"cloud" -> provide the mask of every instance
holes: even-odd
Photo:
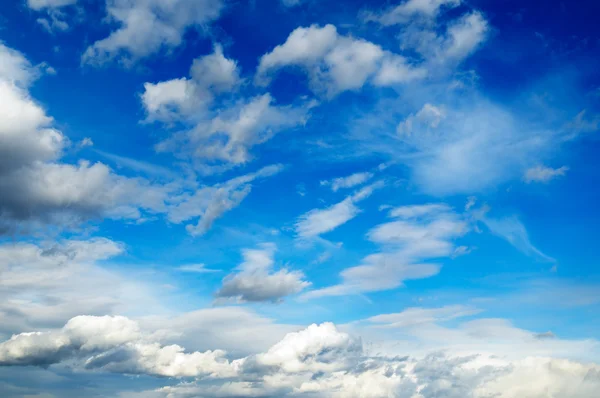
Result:
[[[399,287],[406,280],[427,278],[437,274],[441,268],[438,264],[421,263],[425,260],[452,256],[455,250],[453,241],[466,233],[469,229],[466,221],[445,204],[429,204],[398,207],[390,210],[390,216],[396,220],[377,225],[367,233],[368,240],[381,246],[381,251],[364,257],[360,265],[344,269],[340,274],[342,282],[339,284],[310,291],[301,296],[306,299],[328,296],[336,296],[393,289]]]
[[[394,396],[484,397],[490,395],[508,398],[522,394],[542,398],[550,391],[557,397],[592,398],[599,387],[600,380],[592,375],[600,374],[599,366],[566,359],[550,358],[530,354],[561,346],[565,349],[581,349],[580,342],[553,339],[539,340],[533,333],[514,328],[508,323],[493,319],[468,322],[455,329],[442,328],[431,323],[407,323],[408,331],[416,336],[453,343],[495,341],[529,347],[514,358],[501,357],[492,353],[460,354],[453,350],[416,356],[372,355],[363,346],[362,339],[340,330],[332,323],[313,324],[302,330],[289,333],[265,351],[232,360],[228,359],[226,351],[216,350],[187,352],[179,345],[162,345],[142,329],[138,322],[124,317],[100,317],[80,316],[71,319],[60,330],[18,334],[0,344],[0,364],[6,366],[26,364],[44,366],[65,362],[78,371],[91,370],[129,374],[197,378],[192,382],[187,381],[143,393],[121,392],[121,398],[148,397],[186,397],[200,395],[210,397],[293,396],[369,397]],[[437,319],[461,313],[462,309],[438,310]],[[393,345],[402,342],[388,341]],[[411,340],[404,343],[415,345]]]
[[[398,134],[402,134],[411,135],[415,130],[434,129],[438,127],[441,121],[445,116],[444,110],[428,103],[426,103],[421,110],[414,114],[409,115],[406,119],[398,124],[397,129]]]
[[[362,172],[358,173],[355,173],[346,177],[341,177],[330,180],[324,180],[320,182],[320,186],[331,186],[332,191],[336,192],[340,189],[351,188],[362,184],[368,181],[373,177],[373,173],[367,172]]]
[[[16,243],[5,243],[0,246],[0,255],[3,259],[0,269],[3,281],[0,287],[0,334],[20,332],[33,328],[47,329],[62,325],[69,319],[79,314],[83,307],[88,315],[99,315],[128,312],[138,310],[140,314],[150,308],[158,314],[164,308],[156,291],[150,293],[152,282],[137,274],[135,281],[119,271],[107,269],[101,265],[103,261],[111,260],[125,252],[125,248],[123,244],[104,238],[91,238],[86,240],[61,240],[48,244]]]
[[[200,119],[208,110],[217,96],[234,90],[240,83],[240,72],[235,61],[224,56],[222,47],[217,44],[214,48],[213,53],[196,58],[190,69],[190,78],[181,78],[155,83],[144,83],[144,91],[141,95],[142,103],[147,114],[146,122],[159,121],[168,123],[190,119]]]
[[[547,183],[556,178],[562,176],[564,176],[569,169],[566,165],[559,168],[555,169],[549,167],[543,166],[538,166],[527,169],[522,179],[527,183],[538,182]]]
[[[408,308],[399,313],[387,314],[382,314],[368,318],[366,321],[380,325],[381,327],[396,328],[414,327],[426,323],[436,323],[473,315],[480,313],[482,311],[472,307],[460,305],[451,305],[438,308]]]
[[[296,294],[308,287],[310,283],[304,280],[304,274],[299,271],[289,271],[285,267],[273,273],[274,257],[276,246],[271,243],[265,243],[258,249],[244,249],[242,253],[244,260],[237,268],[238,272],[228,275],[223,281],[223,286],[215,293],[216,299],[235,299],[241,302],[261,302],[265,301],[276,302],[282,301],[284,297]]]
[[[452,8],[456,7],[461,4],[461,0],[409,0],[380,13],[376,13],[370,12],[365,15],[366,20],[376,21],[385,26],[401,24],[405,24],[416,19],[423,18],[427,20],[434,20],[439,14],[443,7]]]
[[[359,191],[347,197],[343,201],[324,209],[314,209],[299,217],[296,223],[296,231],[298,235],[303,238],[310,238],[331,231],[355,217],[360,213],[360,209],[356,205],[356,203],[370,196],[374,190],[382,187],[383,183],[381,181],[363,188]]]
[[[201,30],[219,17],[224,7],[223,1],[217,0],[178,0],[166,2],[159,0],[150,0],[139,2],[134,2],[119,0],[106,0],[107,20],[119,27],[105,38],[95,42],[87,48],[82,57],[82,62],[93,65],[101,65],[118,58],[124,65],[130,65],[139,60],[150,56],[162,50],[169,50],[181,45],[185,32],[189,29]]]
[[[533,245],[530,240],[529,235],[525,227],[520,220],[516,216],[512,216],[501,218],[492,218],[485,215],[485,212],[482,216],[477,216],[478,220],[484,223],[494,235],[498,236],[504,239],[512,245],[518,250],[525,254],[536,258],[542,261],[553,262],[556,260],[545,254]]]
[[[156,148],[159,152],[170,151],[190,158],[199,164],[199,169],[206,172],[221,171],[247,163],[253,159],[250,149],[268,141],[278,133],[304,124],[314,103],[309,101],[298,105],[276,105],[273,97],[268,93],[246,98],[235,93],[236,88],[241,84],[240,72],[235,61],[225,57],[220,46],[216,45],[213,53],[196,59],[190,70],[190,78],[183,78],[155,83],[146,83],[141,98],[147,115],[146,122],[161,121],[169,127],[182,122],[185,129],[158,144]]]
[[[211,269],[210,268],[206,268],[205,264],[186,264],[188,265],[184,265],[177,267],[177,270],[182,272],[197,273],[209,273],[220,272],[219,270]]]
[[[404,57],[383,50],[380,46],[364,40],[339,35],[336,28],[332,25],[322,27],[315,25],[306,28],[301,27],[294,30],[288,37],[285,43],[277,46],[270,52],[263,55],[260,60],[255,79],[258,84],[267,84],[273,73],[282,68],[294,66],[300,67],[308,73],[311,88],[314,92],[332,97],[343,91],[360,89],[370,80],[376,85],[391,85],[421,79],[426,75],[425,71],[412,66]]]
[[[27,4],[29,8],[39,11],[39,10],[51,8],[60,8],[66,6],[72,5],[77,3],[77,0],[27,0]]]
[[[12,336],[10,340],[0,343],[0,366],[39,366],[55,364],[67,360],[83,360],[83,366],[87,369],[101,369],[105,371],[129,374],[144,374],[173,377],[194,376],[206,376],[221,377],[235,375],[235,366],[225,359],[222,351],[215,351],[184,353],[183,348],[176,345],[162,346],[142,334],[137,323],[125,317],[117,316],[79,316],[69,320],[63,328],[57,331],[47,332],[24,333]]]
[[[250,192],[252,187],[251,182],[275,175],[283,170],[283,165],[271,165],[262,168],[255,172],[233,178],[227,181],[211,186],[201,187],[191,192],[185,192],[172,198],[167,209],[168,218],[171,222],[178,223],[198,218],[198,223],[185,225],[187,230],[191,235],[200,236],[207,232],[218,218],[240,204]]]

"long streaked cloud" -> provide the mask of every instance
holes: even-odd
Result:
[[[310,238],[331,231],[344,224],[355,217],[360,213],[360,209],[355,204],[367,198],[377,189],[383,187],[383,182],[381,181],[365,187],[353,194],[347,197],[342,201],[324,209],[314,209],[300,216],[296,224],[296,231],[299,237],[304,238]]]
[[[307,292],[301,296],[308,299],[330,296],[339,296],[392,289],[401,286],[406,280],[427,278],[437,274],[441,266],[427,261],[451,256],[455,249],[454,240],[464,235],[469,229],[467,221],[445,204],[428,204],[424,205],[403,206],[391,209],[389,214],[394,220],[376,226],[367,233],[367,238],[381,247],[381,251],[364,257],[360,265],[344,269],[340,274],[341,283]]]

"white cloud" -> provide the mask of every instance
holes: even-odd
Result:
[[[414,114],[409,115],[404,121],[398,124],[397,129],[398,134],[402,134],[411,135],[415,131],[421,131],[429,129],[434,129],[438,127],[441,121],[445,116],[444,110],[428,103],[426,103],[421,110]]]
[[[381,252],[366,256],[358,266],[347,268],[340,273],[342,283],[307,292],[301,296],[306,299],[327,296],[336,296],[392,289],[401,286],[405,280],[428,278],[437,274],[441,268],[438,264],[421,263],[425,260],[451,256],[455,249],[453,241],[468,232],[468,225],[461,217],[444,204],[426,204],[428,205],[406,206],[390,210],[390,216],[399,219],[381,224],[371,229],[367,234],[369,240],[381,246]]]
[[[194,191],[181,193],[170,198],[167,212],[168,218],[171,222],[178,223],[198,218],[196,225],[192,224],[185,225],[188,232],[193,235],[202,235],[210,229],[214,221],[230,210],[238,206],[250,192],[252,187],[251,182],[275,175],[283,170],[283,165],[270,165],[262,168],[255,172],[233,178],[222,183],[211,186],[200,187]]]
[[[69,240],[59,241],[52,244],[6,243],[0,246],[2,283],[0,287],[0,334],[20,332],[33,328],[47,329],[63,324],[69,319],[79,314],[83,307],[88,315],[98,315],[134,312],[142,313],[152,307],[152,311],[160,313],[163,307],[156,292],[150,293],[151,282],[138,275],[134,280],[118,272],[109,270],[101,266],[100,262],[111,259],[123,253],[125,249],[122,244],[103,238],[93,238],[86,240]]]
[[[145,83],[141,99],[147,115],[146,121],[155,121],[170,122],[186,120],[200,120],[206,115],[216,96],[234,90],[240,83],[239,70],[235,61],[224,56],[222,47],[217,44],[214,48],[213,53],[196,58],[190,69],[190,78],[181,78],[155,83]]]
[[[167,2],[160,0],[147,0],[135,2],[124,0],[106,0],[106,7],[108,20],[118,25],[117,29],[111,32],[109,36],[97,41],[87,48],[82,58],[83,62],[95,65],[99,65],[117,58],[127,65],[163,50],[169,50],[179,46],[183,40],[183,36],[188,29],[201,29],[219,17],[224,7],[223,1],[217,0],[176,0]]]
[[[374,79],[374,83],[378,85],[388,85],[406,82],[424,77],[424,72],[411,66],[408,61],[401,56],[384,51],[380,46],[364,40],[339,35],[334,25],[327,25],[323,27],[312,25],[306,28],[297,28],[289,35],[285,43],[277,46],[270,52],[262,56],[260,61],[255,79],[257,83],[265,84],[269,82],[272,74],[283,67],[298,66],[304,69],[309,75],[311,89],[315,92],[331,97],[343,91],[361,89],[366,82]]]
[[[360,209],[356,205],[356,203],[370,196],[374,190],[383,187],[383,182],[378,182],[368,186],[353,194],[347,197],[343,201],[324,209],[314,209],[300,216],[296,224],[296,231],[299,236],[303,238],[310,238],[331,231],[344,224],[355,217],[360,213]]]
[[[430,353],[400,357],[397,350],[415,346],[415,340],[387,340],[381,349],[387,350],[386,355],[372,354],[363,348],[362,340],[340,330],[332,323],[314,324],[301,331],[289,333],[265,351],[233,360],[226,359],[227,352],[219,350],[187,352],[179,345],[161,345],[135,321],[122,317],[74,317],[60,330],[19,334],[0,344],[0,361],[1,365],[24,364],[44,366],[65,361],[80,373],[84,369],[121,373],[177,377],[195,376],[196,380],[140,393],[120,393],[121,398],[145,397],[178,398],[202,395],[207,397],[296,396],[317,396],[374,398],[384,396],[486,397],[490,394],[508,398],[521,394],[534,398],[544,398],[550,391],[558,398],[593,398],[600,382],[594,375],[600,371],[598,365],[542,356],[550,350],[566,354],[593,349],[593,342],[535,338],[535,333],[516,328],[504,320],[486,319],[464,323],[453,329],[438,326],[434,322],[468,314],[468,309],[457,306],[420,313],[416,321],[397,326],[420,341],[441,342],[451,348],[444,353]],[[481,344],[495,349],[474,355],[471,351]],[[368,327],[362,332],[393,330]],[[407,352],[418,352],[413,348]]]
[[[324,180],[320,182],[321,187],[325,185],[330,186],[332,191],[336,192],[340,189],[351,188],[364,183],[371,179],[373,177],[373,173],[367,172],[361,172],[359,173],[355,173],[351,175],[344,177],[335,178],[329,181],[328,180]]]
[[[228,275],[223,281],[223,286],[214,294],[219,299],[235,299],[241,302],[259,302],[266,301],[277,302],[282,301],[284,297],[296,294],[308,287],[310,283],[304,280],[304,274],[299,271],[293,271],[283,268],[275,272],[273,270],[276,247],[273,243],[262,244],[260,249],[244,249],[242,253],[244,260],[237,268],[238,272]]]
[[[476,216],[478,220],[484,223],[494,235],[496,235],[504,239],[520,251],[530,256],[535,257],[542,261],[554,262],[555,260],[538,249],[533,244],[530,240],[529,235],[525,227],[519,219],[515,216],[500,218],[493,218],[485,215],[485,211],[481,214]]]
[[[76,4],[78,0],[27,0],[27,4],[29,8],[36,10],[40,10],[48,8],[58,8],[70,5]]]
[[[352,128],[359,145],[358,151],[383,154],[408,166],[411,171],[411,179],[423,193],[439,196],[485,192],[515,178],[520,178],[525,170],[550,156],[552,150],[561,143],[560,136],[530,125],[525,121],[517,119],[512,113],[500,106],[481,98],[477,93],[461,93],[461,98],[445,92],[444,117],[428,119],[417,123],[416,116],[406,123],[406,116],[398,130],[397,122],[388,116],[391,104],[382,102],[380,111],[366,116],[363,120],[355,121]]]
[[[434,323],[446,321],[462,317],[474,315],[482,311],[472,307],[460,305],[450,305],[445,307],[435,308],[408,308],[399,313],[387,314],[383,314],[371,317],[367,319],[369,322],[377,324],[383,327],[395,328],[414,327],[426,323]]]
[[[400,24],[405,24],[415,19],[422,18],[429,20],[435,19],[439,14],[443,7],[452,8],[459,6],[462,0],[407,0],[398,5],[387,10],[379,14],[373,13],[368,13],[365,19],[377,21],[385,26]]]
[[[527,169],[523,177],[524,181],[528,183],[536,182],[547,183],[556,178],[562,176],[564,176],[569,169],[566,165],[556,169],[544,166],[536,166],[531,168]]]
[[[109,317],[79,316],[69,320],[63,328],[57,331],[46,332],[24,333],[12,336],[10,340],[0,343],[0,365],[35,365],[39,366],[55,364],[67,360],[80,360],[86,369],[100,369],[111,372],[130,374],[145,374],[174,377],[195,376],[229,377],[236,374],[235,366],[224,358],[224,352],[219,350],[203,352],[184,353],[183,348],[176,345],[162,346],[142,334],[137,323],[127,318],[119,316]]]

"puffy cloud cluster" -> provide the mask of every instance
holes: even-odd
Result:
[[[378,45],[362,39],[358,39],[338,34],[336,27],[332,25],[319,26],[313,25],[305,28],[297,28],[290,34],[285,42],[261,57],[256,76],[256,82],[263,84],[268,83],[272,74],[281,68],[290,67],[300,67],[308,73],[311,89],[320,94],[324,94],[331,97],[343,91],[360,89],[367,82],[380,86],[385,86],[407,82],[425,77],[426,71],[422,69],[415,67],[404,57],[384,50]]]
[[[64,151],[70,144],[68,138],[53,126],[53,120],[29,95],[28,86],[39,76],[39,68],[33,67],[21,53],[0,44],[0,94],[4,100],[0,115],[0,188],[3,194],[0,200],[0,233],[15,232],[27,232],[33,228],[49,225],[74,226],[91,219],[110,218],[143,221],[152,215],[165,214],[170,222],[179,223],[198,218],[197,225],[190,224],[187,229],[193,234],[203,234],[224,213],[239,205],[250,191],[252,181],[274,175],[283,169],[277,164],[210,186],[200,186],[177,180],[164,184],[137,177],[126,177],[115,173],[105,164],[81,160],[76,165],[60,162]],[[227,122],[219,118],[237,137],[231,144],[233,153],[242,153],[237,141],[244,141],[244,134],[261,123],[289,123],[269,106],[270,98],[264,96],[255,107],[241,112],[240,120]],[[197,73],[208,76],[207,71],[220,71],[207,78],[203,82],[205,89],[220,90],[233,83],[235,68],[216,48],[215,53],[196,62],[193,68]],[[158,96],[145,99],[155,111],[156,117],[167,117],[165,98]],[[175,92],[166,97],[171,101],[176,101],[179,95]]]
[[[244,249],[242,252],[244,260],[238,267],[238,272],[228,275],[223,281],[223,285],[216,293],[217,299],[234,299],[244,302],[253,302],[268,301],[277,302],[290,295],[297,294],[311,284],[304,280],[304,274],[299,271],[293,271],[283,268],[273,273],[274,257],[276,248],[274,244],[268,243],[257,249]]]
[[[216,45],[213,53],[196,59],[190,70],[190,78],[182,78],[156,83],[146,83],[141,97],[143,105],[147,113],[147,121],[159,121],[167,124],[182,123],[186,126],[186,131],[178,133],[157,145],[157,151],[170,151],[183,154],[192,158],[199,165],[199,169],[206,171],[222,170],[246,163],[252,159],[250,149],[269,140],[278,132],[301,125],[306,121],[309,109],[313,106],[312,102],[286,106],[276,105],[273,97],[268,93],[245,98],[234,95],[241,82],[240,72],[235,61],[224,56],[221,46]]]
[[[87,48],[82,58],[83,62],[97,65],[102,64],[117,58],[126,65],[156,53],[161,50],[168,50],[180,45],[187,30],[192,28],[201,29],[219,17],[224,7],[224,3],[220,0],[177,0],[173,1],[151,0],[134,1],[124,0],[106,0],[107,19],[119,27],[110,33],[108,37],[97,41]]]
[[[342,283],[305,293],[303,297],[310,298],[351,294],[390,289],[400,286],[405,280],[426,278],[435,275],[439,272],[440,266],[434,263],[422,263],[423,260],[447,257],[453,254],[455,247],[453,241],[466,233],[469,228],[467,221],[445,204],[428,204],[397,207],[390,210],[389,214],[394,220],[376,226],[367,233],[368,240],[381,246],[382,251],[366,256],[361,265],[345,269],[341,273]]]
[[[129,374],[146,374],[158,376],[180,377],[187,376],[205,376],[224,377],[236,374],[235,367],[225,359],[223,351],[214,351],[187,353],[177,345],[163,346],[149,339],[141,333],[136,322],[121,316],[80,316],[70,319],[63,328],[57,331],[26,333],[15,335],[0,345],[0,366],[17,366],[32,365],[37,366],[50,365],[66,361],[80,361],[82,366],[88,369],[102,369],[106,371]]]

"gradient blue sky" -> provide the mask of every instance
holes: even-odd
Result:
[[[600,381],[584,374],[600,374],[600,253],[597,248],[599,222],[600,34],[597,2],[456,0],[357,1],[277,0],[5,0],[0,10],[0,394],[9,397],[64,397],[75,396],[124,397],[411,397],[486,397],[482,391],[502,397],[592,397]],[[225,350],[209,372],[193,361],[209,350]],[[154,357],[149,346],[167,349],[174,344],[184,348],[180,356]],[[483,366],[496,367],[497,375],[479,379],[463,373]],[[442,363],[450,369],[450,387],[434,382]],[[541,381],[528,387],[508,369]],[[542,373],[553,366],[568,370],[555,378]],[[407,354],[414,367],[392,362]],[[367,361],[384,361],[368,370]],[[455,362],[468,355],[474,363]]]

